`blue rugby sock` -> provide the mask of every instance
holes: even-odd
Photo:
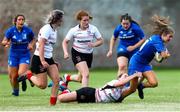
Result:
[[[13,89],[13,91],[12,95],[17,96],[19,96],[19,89]]]

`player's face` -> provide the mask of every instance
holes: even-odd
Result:
[[[125,30],[129,29],[130,25],[130,21],[128,20],[122,20],[121,24],[122,26]]]
[[[17,18],[16,25],[17,28],[22,28],[24,24],[25,20],[26,19],[22,16],[18,16]]]
[[[57,21],[56,25],[59,27],[60,27],[63,21],[63,19],[61,19]]]
[[[89,16],[83,16],[81,20],[80,21],[80,25],[81,29],[85,30],[86,29],[89,27]]]
[[[170,41],[173,37],[173,33],[169,33],[169,34],[164,35],[166,34],[162,35],[163,42],[164,41],[166,43]]]

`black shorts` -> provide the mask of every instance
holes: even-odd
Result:
[[[86,62],[88,66],[88,68],[91,68],[91,66],[93,58],[93,53],[88,54],[84,53],[81,53],[77,51],[73,48],[71,49],[72,59],[72,60],[74,64],[75,65],[80,62],[85,61],[86,61]]]
[[[31,65],[31,69],[32,73],[38,74],[41,73],[47,72],[47,68],[43,68],[43,67],[40,60],[39,56],[35,55],[33,55]],[[45,61],[50,65],[55,64],[54,60],[52,59],[54,58],[47,59],[49,58],[45,58]]]
[[[120,52],[117,54],[117,58],[123,56],[129,59],[131,58],[130,54],[126,52]]]
[[[94,88],[88,87],[84,87],[78,90],[76,90],[77,94],[77,99],[78,103],[95,103],[95,93],[96,89]]]

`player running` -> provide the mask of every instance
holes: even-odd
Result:
[[[31,55],[30,51],[33,50],[33,47],[35,43],[34,34],[32,30],[26,25],[24,24],[25,22],[25,16],[22,14],[17,14],[14,19],[13,22],[14,25],[11,27],[6,31],[4,39],[2,41],[2,46],[3,44],[6,48],[9,47],[10,47],[9,51],[8,62],[8,72],[10,80],[11,85],[13,90],[12,95],[17,96],[19,96],[19,84],[17,80],[18,75],[21,75],[27,71],[29,67]],[[27,86],[25,81],[26,80],[22,81],[22,91],[26,91]]]
[[[126,14],[124,15],[122,15],[120,19],[121,24],[116,27],[114,31],[114,34],[111,39],[110,42],[109,50],[107,54],[107,57],[111,57],[113,52],[113,47],[114,47],[117,40],[119,39],[119,44],[117,48],[117,57],[118,71],[118,75],[120,74],[127,73],[127,69],[128,63],[133,54],[138,51],[139,48],[145,40],[145,36],[143,31],[137,22],[136,22],[132,19],[130,15]]]
[[[89,83],[89,68],[91,68],[91,66],[93,58],[93,49],[103,44],[103,39],[99,31],[96,27],[96,26],[89,24],[89,22],[92,18],[87,11],[83,10],[81,10],[77,12],[76,19],[79,23],[78,25],[70,29],[63,41],[62,43],[64,54],[64,58],[67,59],[70,57],[68,50],[68,44],[70,40],[73,40],[73,45],[71,50],[72,60],[79,73],[78,75],[71,75],[65,74],[64,77],[66,83],[70,81],[82,82],[82,87],[87,87]]]

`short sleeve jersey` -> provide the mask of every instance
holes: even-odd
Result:
[[[13,52],[17,51],[21,50],[20,51],[24,50],[28,50],[28,45],[34,38],[34,34],[32,30],[26,26],[23,26],[21,31],[19,32],[17,28],[15,27],[17,26],[13,26],[9,28],[5,33],[5,38],[8,38],[6,39],[11,40],[11,44],[10,51],[14,51]]]
[[[118,87],[117,88],[113,88],[107,89],[102,90],[101,88],[97,89],[96,90],[95,96],[96,98],[96,102],[104,102],[102,103],[111,102],[116,102],[121,96],[123,89],[124,88]],[[113,84],[119,81],[117,80],[113,80],[109,82],[105,85],[107,85],[109,83]]]
[[[166,48],[160,35],[153,35],[148,39],[146,40],[139,50],[140,51],[137,51],[135,55],[134,56],[134,57],[137,61],[145,64],[149,64],[152,60],[154,57],[156,52],[160,52],[158,53],[165,51],[166,49]]]
[[[34,53],[35,55],[39,56],[39,40],[43,38],[44,39],[46,40],[44,48],[44,57],[47,58],[52,58],[53,54],[52,55],[53,47],[53,46],[56,42],[57,35],[57,31],[52,28],[50,24],[47,24],[43,26],[40,30],[38,34],[38,41],[36,43],[36,49]]]
[[[119,25],[115,28],[114,33],[114,38],[119,38],[119,42],[118,49],[122,46],[126,48],[127,47],[131,45],[134,45],[142,39],[145,38],[144,32],[143,31],[140,27],[140,26],[135,23],[132,22],[130,27],[128,27],[130,28],[126,30],[121,26],[123,25]]]
[[[102,37],[98,29],[93,25],[89,24],[89,27],[85,30],[81,30],[78,24],[77,26],[76,26],[70,29],[65,38],[68,40],[74,39],[73,40],[73,48],[79,52],[84,53],[91,53],[93,52],[93,48],[88,46],[88,42],[89,43],[94,41],[94,39],[98,39],[102,38]]]

